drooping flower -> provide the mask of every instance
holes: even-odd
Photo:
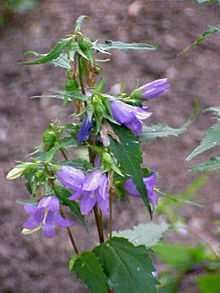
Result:
[[[144,177],[143,180],[147,191],[147,195],[149,200],[154,208],[156,207],[158,201],[158,197],[157,194],[154,189],[157,179],[155,172],[153,174],[147,177]],[[140,197],[140,194],[137,189],[136,186],[131,178],[130,178],[125,182],[124,187],[128,194],[134,197]]]
[[[81,213],[84,215],[88,215],[92,211],[93,207],[97,204],[99,208],[100,208],[104,215],[108,215],[109,209],[109,198],[108,183],[108,179],[106,175],[102,171],[98,169],[88,173],[89,174],[84,174],[83,172],[72,167],[64,166],[57,172],[57,176],[59,180],[66,188],[70,189],[74,193],[68,198],[71,200],[75,200],[79,201]]]
[[[167,92],[170,88],[170,84],[167,78],[163,78],[165,79],[161,79],[155,80],[140,87],[134,92],[139,93],[140,97],[144,99],[152,99],[157,97]]]
[[[148,112],[146,108],[142,108],[137,106],[133,106],[123,102],[115,99],[111,99],[110,101],[112,113],[113,118],[119,123],[124,125],[132,131],[135,135],[139,135],[141,133],[142,129],[142,120],[144,120],[150,117],[152,113]]]
[[[77,135],[77,141],[80,143],[82,143],[88,139],[92,128],[93,126],[91,118],[88,117],[90,116],[85,116],[85,117],[82,122],[80,129]]]
[[[27,220],[23,225],[23,234],[29,234],[38,230],[42,229],[43,236],[48,237],[54,237],[56,233],[55,234],[55,229],[57,225],[63,228],[70,227],[73,223],[73,221],[66,219],[61,215],[60,210],[60,206],[59,201],[56,196],[45,196],[37,203],[39,204],[34,204],[30,203],[24,204],[24,208],[29,216]]]

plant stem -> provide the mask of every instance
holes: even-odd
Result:
[[[99,242],[102,243],[104,242],[104,238],[103,225],[102,215],[100,211],[99,210],[97,205],[96,204],[94,208],[94,212],[96,223],[97,229],[99,237]]]
[[[76,254],[79,255],[79,250],[74,239],[73,234],[70,228],[71,227],[67,227],[66,229],[71,243]],[[65,214],[63,210],[64,209],[61,209],[61,213],[64,218],[65,218]]]
[[[81,89],[82,94],[84,94],[85,96],[86,93],[84,85],[83,80],[82,72],[80,62],[80,56],[78,56],[78,67],[79,77],[79,81]]]

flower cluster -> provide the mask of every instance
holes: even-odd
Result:
[[[99,208],[100,208],[104,215],[108,215],[109,211],[109,192],[108,179],[105,173],[98,169],[93,171],[86,174],[82,171],[73,167],[69,166],[63,166],[57,173],[57,177],[62,184],[68,189],[74,193],[68,198],[71,200],[79,200],[81,213],[84,215],[88,215],[92,211],[93,207],[97,204]]]

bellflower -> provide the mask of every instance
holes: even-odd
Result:
[[[108,183],[108,179],[106,175],[102,171],[98,169],[88,173],[86,175],[81,171],[69,166],[64,166],[57,172],[57,176],[59,180],[66,188],[70,189],[73,193],[69,198],[71,200],[79,200],[81,213],[84,215],[88,215],[92,211],[93,207],[97,204],[99,208],[100,208],[104,215],[108,215],[109,211],[109,198]]]
[[[87,115],[83,120],[79,131],[77,135],[77,141],[80,143],[82,143],[88,139],[93,125],[92,124],[91,117],[90,119]]]
[[[157,97],[165,93],[169,90],[170,86],[170,84],[167,78],[163,78],[165,79],[161,79],[155,80],[142,86],[136,90],[135,91],[135,92],[140,94],[143,99],[152,99]]]
[[[148,112],[146,107],[145,109],[140,107],[130,105],[121,101],[115,99],[111,99],[110,101],[111,105],[112,115],[115,120],[119,123],[124,125],[132,131],[135,135],[139,135],[141,133],[142,129],[142,120],[144,120],[150,117],[152,113]]]
[[[65,228],[70,226],[74,223],[72,221],[64,218],[60,213],[60,207],[59,200],[54,196],[45,196],[36,204],[32,204],[30,203],[24,204],[24,208],[29,216],[27,220],[23,225],[23,233],[28,234],[36,231],[42,229],[43,233],[43,236],[48,237],[55,237],[55,227],[58,226]]]
[[[157,178],[155,173],[153,173],[153,174],[147,177],[144,177],[143,179],[147,192],[148,198],[154,208],[155,208],[156,205],[158,201],[158,197],[156,192],[154,190]],[[124,186],[125,190],[129,193],[129,195],[136,197],[140,197],[140,194],[136,188],[136,186],[131,178],[130,178],[125,182]]]

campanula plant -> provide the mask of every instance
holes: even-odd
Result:
[[[130,93],[123,92],[114,96],[105,91],[105,83],[101,77],[100,56],[109,56],[112,49],[126,50],[153,51],[157,48],[151,44],[141,43],[124,43],[116,41],[92,41],[81,32],[81,24],[86,17],[81,15],[76,22],[75,29],[71,34],[61,40],[46,54],[42,54],[32,51],[33,59],[24,61],[26,65],[49,63],[61,68],[65,71],[67,77],[63,90],[57,91],[53,98],[61,99],[65,105],[69,105],[74,111],[71,123],[64,124],[52,121],[42,135],[42,141],[33,153],[30,161],[17,164],[8,174],[7,179],[23,178],[32,199],[23,203],[24,208],[27,214],[27,219],[23,226],[22,233],[26,235],[42,231],[42,236],[53,238],[60,227],[66,229],[76,255],[70,258],[69,269],[74,273],[84,282],[91,292],[101,293],[108,292],[122,293],[127,292],[157,292],[157,283],[151,258],[149,247],[146,243],[148,232],[144,230],[146,237],[144,244],[137,242],[123,235],[123,231],[113,232],[113,221],[116,217],[113,212],[113,205],[123,196],[132,196],[143,203],[149,213],[149,221],[153,216],[159,199],[157,192],[157,172],[143,165],[141,143],[154,134],[153,138],[176,134],[177,130],[170,128],[166,125],[150,126],[149,117],[153,114],[146,104],[149,99],[154,99],[167,93],[171,85],[166,77],[137,87]],[[76,240],[80,235],[74,235],[74,226],[79,222],[86,224],[86,218],[94,215],[98,234],[99,244],[93,247],[88,251],[81,251]],[[80,147],[87,150],[87,159],[76,158]],[[137,225],[132,231],[137,234],[141,232]],[[74,151],[74,157],[70,156],[69,149]]]

